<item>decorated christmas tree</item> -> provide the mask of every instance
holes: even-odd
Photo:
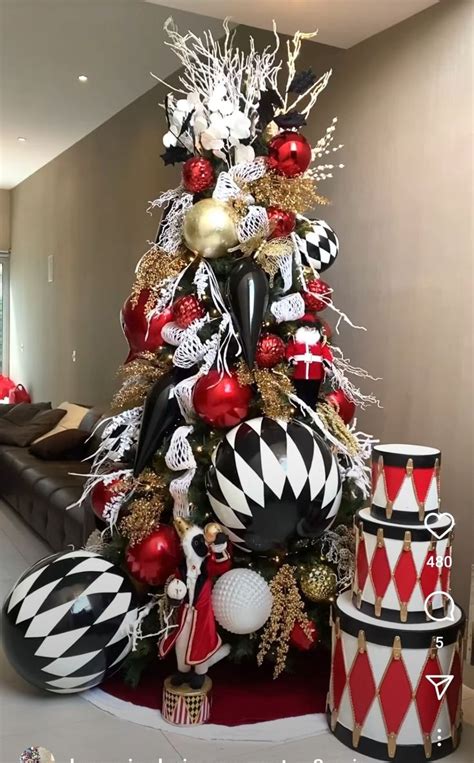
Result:
[[[252,39],[247,53],[236,47],[226,23],[222,40],[179,33],[170,20],[166,26],[169,42],[181,65],[179,84],[165,99],[164,163],[181,166],[180,185],[161,194],[149,207],[163,211],[156,240],[137,264],[135,284],[122,310],[122,326],[131,350],[120,372],[123,382],[113,401],[113,414],[103,427],[85,491],[99,520],[101,553],[126,570],[136,582],[143,601],[134,631],[134,647],[125,664],[127,679],[133,683],[156,656],[176,647],[178,670],[172,683],[201,687],[209,665],[224,657],[274,663],[274,677],[292,665],[292,656],[328,639],[329,600],[351,583],[353,568],[352,517],[370,493],[367,459],[373,440],[356,428],[355,410],[377,401],[359,390],[358,379],[369,374],[348,362],[337,342],[341,323],[354,324],[333,302],[333,290],[322,277],[339,255],[338,237],[315,210],[329,203],[318,188],[333,172],[340,145],[335,144],[336,118],[312,147],[303,133],[309,115],[330,79],[330,70],[318,78],[311,69],[300,71],[297,60],[303,41],[315,35],[298,33],[286,43],[287,61],[280,61],[278,34],[274,46],[257,53]]]

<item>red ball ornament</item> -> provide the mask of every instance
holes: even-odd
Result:
[[[184,329],[188,327],[197,319],[204,317],[205,313],[205,310],[200,301],[193,295],[188,295],[182,297],[175,302],[172,308],[174,320],[179,327]]]
[[[143,583],[155,586],[163,585],[179,564],[182,558],[183,554],[178,535],[173,527],[166,525],[161,525],[149,535],[149,536],[139,543],[128,547],[126,551],[126,564],[133,577]]]
[[[117,490],[117,484],[120,482],[120,478],[116,478],[107,484],[102,481],[96,483],[90,493],[90,500],[92,509],[95,515],[102,521],[107,521],[107,517],[104,517],[104,513],[109,507],[120,495],[120,491]]]
[[[318,641],[318,632],[316,626],[312,621],[308,621],[308,625],[307,629],[310,636],[307,635],[298,621],[296,621],[290,634],[290,644],[302,651],[307,651],[315,647]]]
[[[278,336],[274,334],[269,333],[261,335],[259,339],[256,350],[256,363],[261,368],[272,368],[282,361],[284,361],[286,349],[284,341]]]
[[[207,374],[201,377],[196,383],[193,395],[193,405],[198,415],[209,425],[224,428],[229,428],[238,424],[247,416],[249,404],[252,396],[251,386],[240,384],[235,374],[228,374],[213,369]]]
[[[318,295],[326,298],[329,298],[332,292],[331,287],[321,279],[315,279],[308,282],[307,285],[308,291],[304,291],[302,294],[305,304],[307,310],[311,310],[317,312],[321,311],[327,307],[327,302],[317,296]]]
[[[356,407],[355,403],[348,398],[342,389],[337,389],[326,395],[326,401],[332,405],[343,420],[345,424],[349,424],[355,415]]]
[[[287,130],[280,133],[272,139],[269,145],[269,155],[268,162],[270,169],[273,169],[287,177],[294,177],[304,172],[308,167],[311,162],[311,147],[307,140],[300,134],[296,132]]]
[[[139,354],[146,351],[153,352],[164,344],[161,332],[165,325],[174,319],[171,310],[166,310],[158,315],[150,315],[151,311],[146,309],[150,294],[149,290],[145,289],[140,291],[136,300],[131,295],[126,300],[121,311],[121,326],[130,348],[130,350],[125,362],[132,360]]]
[[[209,160],[201,156],[197,156],[189,159],[184,163],[182,173],[183,186],[188,191],[192,193],[199,193],[209,188],[215,182],[215,175],[213,167]]]
[[[286,236],[295,230],[296,217],[295,213],[287,210],[283,210],[272,206],[267,208],[267,213],[269,221],[271,234],[270,234],[269,239]]]

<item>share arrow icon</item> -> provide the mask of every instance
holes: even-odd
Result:
[[[434,686],[436,694],[438,700],[441,701],[446,692],[454,677],[453,675],[427,675],[426,677],[429,682]]]

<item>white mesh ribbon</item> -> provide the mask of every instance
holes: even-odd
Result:
[[[196,292],[198,299],[203,299],[206,295],[207,290],[208,286],[208,269],[204,260],[201,260],[196,270],[195,277],[194,275],[193,283],[196,287]]]
[[[196,471],[196,463],[192,449],[187,439],[193,430],[192,426],[187,425],[178,427],[173,434],[170,443],[165,459],[166,466],[173,471],[181,471],[184,473],[170,482],[169,489],[170,493],[174,500],[174,507],[173,512],[174,516],[189,517],[189,507],[188,492],[193,478]]]
[[[196,319],[187,329],[181,329],[174,324],[171,324],[177,329],[169,339],[165,338],[172,332],[162,333],[162,336],[171,344],[178,345],[173,357],[173,362],[175,366],[186,369],[190,368],[202,358],[205,352],[203,344],[197,335],[202,326],[209,321],[209,314],[202,318]]]
[[[293,257],[291,252],[280,257],[279,264],[280,273],[283,281],[283,291],[285,292],[289,290],[292,285],[293,271]]]
[[[193,195],[187,192],[180,186],[162,194],[155,200],[149,203],[148,210],[158,207],[161,208],[170,205],[160,226],[157,244],[160,248],[170,254],[177,252],[182,242],[182,231],[184,215],[193,203]]]
[[[237,234],[240,244],[254,238],[266,238],[270,233],[268,216],[265,207],[255,206],[253,196],[242,188],[243,184],[262,176],[265,172],[263,161],[235,165],[229,172],[224,171],[219,174],[213,194],[213,198],[223,202],[227,202],[238,199],[248,206],[248,212],[239,222],[237,226]]]
[[[300,293],[295,292],[273,302],[270,307],[270,310],[278,323],[299,320],[306,312],[304,300]]]
[[[185,333],[185,329],[179,327],[175,322],[171,321],[165,325],[161,331],[161,335],[165,342],[173,346],[178,346],[182,340]]]
[[[265,157],[259,157],[251,162],[242,162],[235,165],[230,169],[228,174],[241,186],[246,183],[250,183],[261,178],[266,174],[268,169]]]
[[[189,423],[193,420],[194,416],[193,395],[194,387],[200,374],[196,374],[179,382],[174,389],[174,394],[182,415],[186,422]]]
[[[270,233],[269,221],[266,208],[252,205],[248,208],[248,212],[239,222],[237,226],[237,235],[240,243],[244,243],[249,240],[255,238],[267,238]]]

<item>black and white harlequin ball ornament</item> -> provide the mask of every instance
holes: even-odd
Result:
[[[303,263],[311,266],[316,271],[323,272],[329,268],[335,261],[339,251],[339,242],[335,233],[329,225],[323,220],[304,220],[312,226],[302,237],[298,234],[295,236],[298,249],[302,258]]]
[[[227,529],[230,539],[239,547],[247,551],[264,554],[283,550],[294,536],[317,537],[330,527],[336,516],[341,501],[342,485],[337,460],[321,437],[310,426],[295,420],[287,422],[266,417],[258,417],[241,423],[229,431],[214,451],[207,477],[207,490],[210,503],[219,520]]]
[[[26,681],[42,689],[58,693],[74,693],[97,686],[108,675],[117,670],[131,649],[130,628],[137,616],[137,604],[134,591],[128,579],[119,568],[98,554],[82,550],[51,555],[39,561],[23,574],[5,600],[2,612],[2,629],[4,650],[11,664]]]

